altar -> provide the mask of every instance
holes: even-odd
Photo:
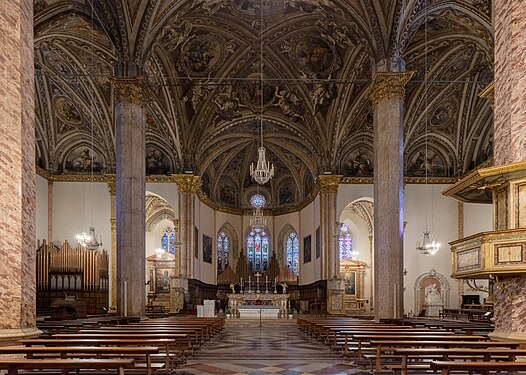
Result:
[[[268,319],[288,318],[288,304],[289,294],[265,293],[233,293],[227,295],[229,299],[230,316],[233,318],[250,319],[259,319],[261,313],[261,318]]]

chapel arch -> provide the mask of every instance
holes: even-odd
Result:
[[[428,272],[422,274],[415,280],[414,289],[415,313],[418,314],[422,311],[426,302],[426,289],[433,288],[434,283],[437,292],[441,299],[444,309],[450,309],[450,291],[451,293],[450,285],[446,277],[438,272],[434,269],[432,269]]]

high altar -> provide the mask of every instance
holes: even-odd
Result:
[[[264,293],[236,293],[228,294],[229,302],[229,306],[231,310],[231,316],[235,318],[264,318],[288,318],[287,305],[290,294]]]

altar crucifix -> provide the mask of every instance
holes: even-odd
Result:
[[[259,271],[254,275],[256,278],[257,288],[256,293],[260,293],[260,285],[259,278],[263,275],[259,273]]]

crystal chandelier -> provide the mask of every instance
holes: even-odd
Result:
[[[434,255],[438,252],[440,248],[440,244],[434,240],[430,240],[430,233],[428,230],[424,231],[424,236],[422,245],[421,246],[418,240],[417,243],[416,249],[420,251],[422,254],[427,255]]]
[[[94,227],[90,227],[89,235],[84,232],[79,235],[77,235],[77,240],[79,244],[80,245],[87,248],[91,250],[97,250],[99,246],[102,246],[102,239],[100,235],[100,241],[97,241]]]
[[[261,229],[265,228],[266,224],[266,220],[263,216],[261,209],[266,203],[264,196],[258,193],[253,195],[250,200],[251,205],[254,207],[253,215],[250,221],[250,227],[254,229]]]
[[[258,149],[258,158],[255,168],[253,163],[251,163],[250,172],[251,177],[259,184],[264,184],[270,180],[274,175],[274,166],[266,161],[266,149],[263,142],[263,118],[264,96],[263,73],[263,10],[260,9],[260,75],[260,116],[259,120],[260,124],[260,146]]]

